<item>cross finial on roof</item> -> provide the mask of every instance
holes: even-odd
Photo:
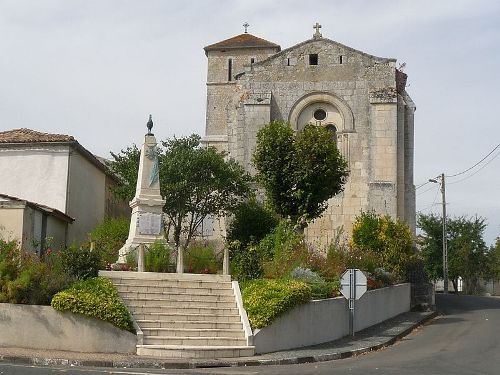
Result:
[[[152,115],[150,113],[149,118],[149,119],[147,123],[148,133],[146,134],[151,135],[152,135],[151,131],[153,127]]]
[[[248,22],[246,22],[243,24],[244,30],[245,28],[244,32],[247,33],[248,33],[247,30],[247,29],[250,25],[249,26]]]
[[[315,28],[316,30],[314,34],[313,33],[313,38],[321,38],[322,36],[322,35],[319,30],[322,27],[317,21],[315,25],[313,25],[314,30]]]

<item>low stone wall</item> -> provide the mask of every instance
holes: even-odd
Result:
[[[349,334],[349,313],[347,300],[341,297],[331,299],[315,301],[299,306],[273,322],[270,326],[255,330],[253,341],[257,354],[302,347],[332,341],[340,338]],[[359,331],[410,310],[410,284],[406,283],[366,292],[364,296],[356,302],[355,331]]]
[[[134,334],[121,330],[106,322],[67,312],[57,312],[51,306],[19,305],[0,303],[0,347],[14,347],[34,349],[48,349],[95,353],[135,353],[137,340]]]

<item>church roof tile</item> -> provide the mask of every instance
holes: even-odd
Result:
[[[278,52],[282,48],[276,44],[248,33],[244,33],[233,37],[205,47],[203,48],[207,52],[212,50],[229,49],[234,49],[257,48],[276,48]]]

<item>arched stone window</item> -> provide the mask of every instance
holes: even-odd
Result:
[[[331,124],[335,129],[335,134],[338,132],[347,132],[354,131],[354,120],[352,112],[346,103],[342,100],[334,95],[327,93],[312,93],[300,98],[293,106],[290,112],[289,118],[289,122],[296,131],[301,131],[305,125],[311,123],[320,126],[327,126]]]

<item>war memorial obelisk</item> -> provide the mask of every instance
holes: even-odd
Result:
[[[117,263],[125,263],[127,254],[131,251],[135,250],[140,244],[150,244],[158,240],[164,240],[164,236],[162,232],[162,209],[165,203],[160,194],[159,172],[159,168],[157,148],[157,143],[153,133],[151,132],[153,125],[151,114],[147,123],[148,132],[145,136],[141,151],[135,197],[129,203],[132,210],[129,234],[127,241],[119,251],[119,257]]]

